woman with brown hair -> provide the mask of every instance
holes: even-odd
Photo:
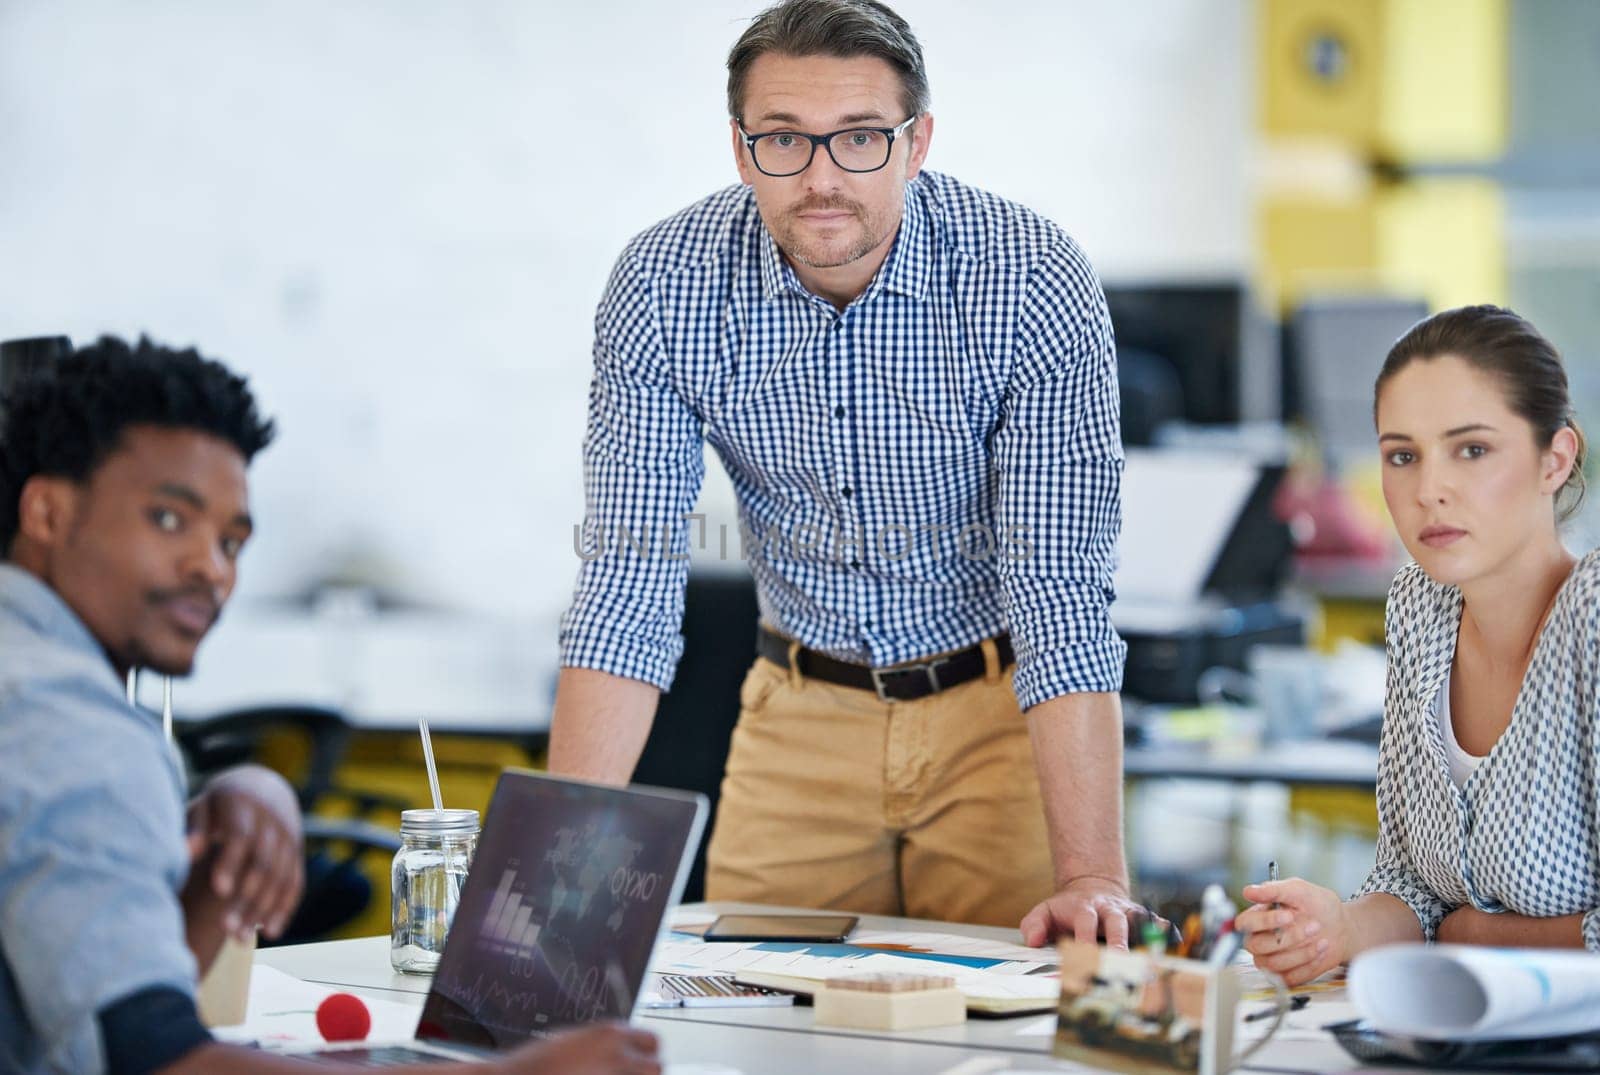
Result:
[[[1577,559],[1563,544],[1558,528],[1582,499],[1585,441],[1571,413],[1565,370],[1554,347],[1528,321],[1500,307],[1473,305],[1422,320],[1393,346],[1376,383],[1374,409],[1388,511],[1413,562],[1398,573],[1386,606],[1387,688],[1378,781],[1380,827],[1376,865],[1352,900],[1298,878],[1247,886],[1243,895],[1254,903],[1237,922],[1258,965],[1300,985],[1372,946],[1405,940],[1600,949],[1600,847],[1596,775],[1600,762],[1600,550]]]

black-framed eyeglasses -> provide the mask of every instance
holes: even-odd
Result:
[[[771,177],[786,177],[801,173],[809,167],[818,146],[824,146],[837,167],[849,172],[864,173],[882,169],[888,162],[893,143],[918,117],[913,115],[895,127],[853,127],[818,135],[793,131],[784,131],[754,134],[747,132],[740,122],[738,129],[748,146],[757,169]]]

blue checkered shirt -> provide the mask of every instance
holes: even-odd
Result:
[[[1086,258],[1062,230],[1029,209],[926,171],[906,187],[903,222],[893,247],[869,287],[842,312],[806,291],[777,249],[746,186],[721,191],[643,232],[621,254],[598,310],[585,456],[586,516],[572,543],[582,561],[573,602],[561,624],[561,662],[669,687],[683,646],[680,631],[690,543],[717,550],[726,537],[692,514],[703,474],[703,442],[716,448],[739,499],[740,521],[725,555],[749,560],[764,621],[805,645],[841,659],[881,667],[957,649],[1009,629],[1017,652],[1016,693],[1024,709],[1062,693],[1119,690],[1126,649],[1108,618],[1120,517],[1121,452],[1114,345],[1101,287]]]

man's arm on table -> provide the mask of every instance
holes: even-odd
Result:
[[[1018,661],[1013,686],[1028,717],[1051,843],[1058,892],[1029,912],[1021,924],[1025,942],[1037,945],[1061,934],[1125,944],[1134,904],[1128,901],[1121,828],[1121,717],[1118,697],[1126,651],[1108,617],[1120,524],[1121,445],[1115,351],[1110,320],[1098,280],[1078,249],[1063,236],[1034,268],[1018,321],[1018,346],[991,451],[998,474],[995,509],[1001,532],[1026,535],[1025,553],[998,561]]]
[[[660,695],[659,689],[647,683],[588,668],[566,667],[559,674],[549,754],[549,770],[554,774],[618,785],[629,782],[648,737]]]
[[[559,644],[561,669],[552,724],[549,766],[553,773],[615,784],[628,782],[647,739],[661,690],[671,684],[682,649],[681,627],[690,547],[690,522],[704,472],[704,444],[699,416],[680,394],[662,343],[646,274],[629,249],[619,258],[597,312],[589,417],[584,443],[585,519],[574,540],[582,562],[573,601],[562,621]],[[621,534],[642,535],[649,552],[632,556]],[[704,548],[703,517],[698,539]]]
[[[1061,934],[1092,941],[1101,930],[1109,944],[1126,944],[1129,930],[1128,914],[1138,908],[1129,900],[1122,831],[1122,727],[1120,701],[1116,693],[1096,692],[1058,695],[1027,710],[1050,841],[1057,894],[1035,907],[1020,924],[1025,943],[1039,945]]]

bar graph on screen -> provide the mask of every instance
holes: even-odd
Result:
[[[541,923],[530,921],[534,907],[524,902],[524,890],[517,885],[517,875],[515,869],[505,869],[490,904],[480,936],[480,943],[517,957],[527,958],[534,954],[541,929]]]

